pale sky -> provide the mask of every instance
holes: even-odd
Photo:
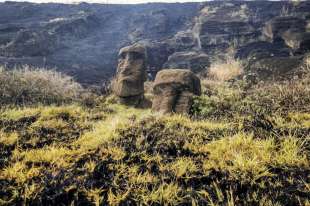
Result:
[[[80,2],[97,3],[110,3],[117,4],[121,3],[130,4],[142,3],[153,2],[165,2],[169,3],[180,2],[202,2],[206,0],[10,0],[13,1],[22,2],[24,1],[40,3],[56,2],[63,3],[76,3]],[[6,0],[0,0],[0,2],[4,2]]]

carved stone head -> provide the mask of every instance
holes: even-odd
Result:
[[[161,71],[157,73],[154,84],[153,90],[154,96],[152,105],[152,109],[159,112],[166,113],[189,113],[190,109],[192,105],[193,95],[201,95],[201,87],[199,78],[195,74],[189,70],[179,69],[166,69]]]
[[[144,83],[146,80],[146,51],[144,47],[140,45],[136,44],[134,45],[122,48],[119,53],[119,59],[116,77],[112,85],[114,93],[121,98],[125,98],[126,103],[126,97],[129,101],[129,99],[134,100],[137,98],[141,99],[143,97],[144,89]]]

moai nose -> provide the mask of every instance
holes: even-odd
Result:
[[[134,59],[132,54],[131,53],[127,53],[125,57],[125,62],[131,64],[129,63],[133,62]]]

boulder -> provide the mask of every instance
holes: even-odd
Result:
[[[305,32],[305,29],[307,24],[305,20],[297,17],[289,16],[285,16],[283,17],[276,17],[271,20],[267,22],[263,30],[263,33],[267,39],[268,39],[273,42],[283,39],[283,34],[286,32],[290,31],[290,33],[301,33]]]
[[[173,69],[171,68],[187,69],[192,71],[195,73],[199,72],[209,67],[210,65],[209,57],[205,54],[200,52],[195,52],[191,51],[189,52],[177,52],[169,56],[168,61],[164,64],[164,68],[165,68]]]
[[[80,39],[84,38],[91,32],[99,25],[99,21],[96,15],[90,14],[85,14],[81,13],[81,14],[74,15],[67,18],[56,18],[40,24],[39,28],[28,28],[22,29],[20,25],[11,25],[2,29],[0,28],[0,38],[2,32],[7,33],[11,36],[10,41],[7,42],[7,44],[0,46],[0,55],[7,57],[16,57],[20,58],[27,57],[45,57],[51,55],[58,50],[58,51],[64,48],[70,44],[69,40]],[[12,31],[16,33],[15,35],[10,34]],[[62,54],[62,60],[64,57]]]
[[[299,69],[303,61],[303,60],[302,56],[299,56],[295,57],[277,57],[261,59],[250,65],[245,69],[249,72],[257,73],[258,77],[261,79],[280,79],[285,76],[289,75],[287,74],[293,73]]]
[[[310,50],[310,32],[299,32],[286,31],[282,36],[282,37],[287,45],[293,49],[295,53],[305,53]]]
[[[169,21],[170,21],[168,13],[166,9],[160,9],[158,10],[154,10],[152,11],[148,14],[137,14],[131,19],[129,23],[129,27],[131,28],[128,35],[130,40],[132,41],[136,41],[144,39],[153,38],[157,36],[162,36],[169,31]]]
[[[119,61],[116,76],[112,83],[112,89],[115,94],[120,98],[120,102],[124,104],[136,106],[140,104],[143,99],[144,95],[144,83],[146,80],[146,51],[144,47],[138,44],[122,48],[119,53]]]
[[[179,69],[165,69],[157,73],[153,89],[154,96],[152,104],[152,109],[159,112],[166,113],[189,113],[191,108],[194,95],[201,95],[201,87],[200,80],[194,73],[189,70]]]
[[[211,21],[212,20],[201,23],[200,34],[200,42],[201,46],[204,51],[209,52],[208,50],[216,48],[222,51],[228,48],[234,40],[238,40],[238,44],[241,44],[241,38],[243,42],[248,42],[258,38],[259,33],[255,29],[249,22],[237,21],[215,21],[217,20]]]
[[[65,18],[60,18],[52,19],[48,22],[46,23],[45,28],[51,33],[53,33],[58,36],[62,39],[73,37],[76,38],[84,38],[97,27],[100,25],[100,20],[98,16],[92,13],[88,13],[80,12],[79,14],[70,16],[71,17]],[[102,21],[106,21],[105,20],[104,16]]]
[[[272,43],[264,41],[258,41],[260,42],[255,42],[247,44],[238,48],[235,57],[236,59],[240,59],[245,60],[250,63],[252,63],[258,60],[267,58],[276,57],[289,57],[292,50],[288,47],[282,42],[278,42]]]

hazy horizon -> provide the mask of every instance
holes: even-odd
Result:
[[[78,3],[82,2],[93,3],[100,3],[107,4],[105,3],[114,4],[130,4],[149,3],[155,3],[162,2],[166,3],[189,2],[202,2],[207,0],[15,0],[15,2],[25,2],[44,3]],[[0,0],[0,2],[4,2],[7,0]]]

